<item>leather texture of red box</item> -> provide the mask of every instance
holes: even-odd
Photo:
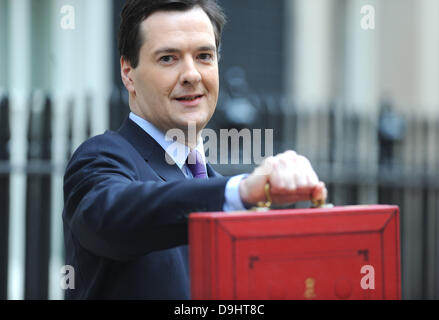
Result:
[[[327,209],[309,209],[275,210],[263,212],[217,213],[200,213],[189,215],[189,234],[192,299],[244,300],[295,299],[401,299],[400,247],[399,224],[399,208],[395,206],[381,205],[350,206]]]

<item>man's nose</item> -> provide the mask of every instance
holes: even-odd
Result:
[[[181,73],[181,77],[180,79],[181,85],[195,85],[201,82],[202,77],[201,74],[197,68],[195,61],[191,58],[186,58],[184,61],[183,68]]]

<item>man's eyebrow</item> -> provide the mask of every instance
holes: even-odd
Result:
[[[154,55],[157,55],[165,53],[175,53],[181,51],[175,48],[161,48],[157,50],[154,53]]]
[[[211,45],[207,45],[209,46],[203,46],[198,48],[198,51],[216,51],[216,47]]]
[[[155,56],[166,53],[170,54],[171,53],[176,53],[180,52],[180,50],[175,48],[167,47],[163,47],[165,48],[161,48],[155,51],[154,54]],[[198,51],[216,51],[216,47],[212,45],[208,45],[206,46],[202,46],[198,48]]]

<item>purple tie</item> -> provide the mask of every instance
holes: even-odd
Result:
[[[195,179],[204,179],[208,178],[208,177],[202,156],[198,151],[194,149],[189,154],[187,160],[187,165]]]

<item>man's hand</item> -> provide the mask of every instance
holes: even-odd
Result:
[[[253,206],[262,201],[266,201],[264,188],[267,182],[271,187],[270,191],[272,199],[272,203],[276,205],[284,205],[302,201],[315,200],[322,200],[326,201],[327,195],[327,190],[324,183],[320,182],[308,159],[299,155],[293,151],[288,151],[273,157],[269,157],[245,179],[241,181],[239,188],[241,199],[246,206]]]

